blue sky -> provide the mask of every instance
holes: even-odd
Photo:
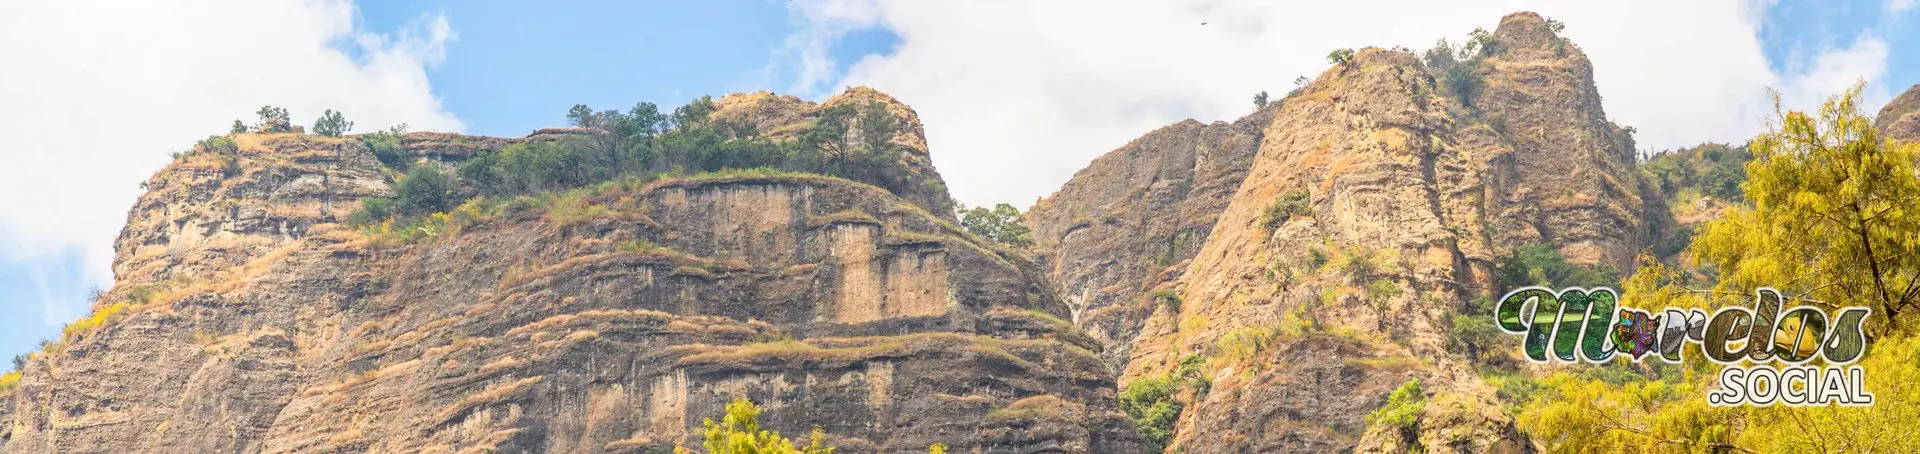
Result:
[[[576,102],[607,110],[646,100],[670,109],[700,95],[767,89],[817,100],[847,84],[870,84],[901,98],[921,113],[938,167],[963,203],[1028,202],[1049,192],[1092,158],[1151,129],[1190,116],[1207,121],[1236,118],[1254,90],[1285,92],[1295,77],[1318,74],[1327,49],[1370,45],[1424,47],[1440,36],[1459,37],[1516,9],[1534,9],[1563,21],[1592,59],[1610,119],[1640,128],[1645,143],[1661,147],[1749,138],[1760,90],[1773,85],[1792,99],[1814,99],[1860,77],[1875,82],[1881,100],[1920,80],[1911,1],[1767,1],[1757,23],[1743,13],[1747,0],[1572,2],[1481,1],[1442,5],[1426,1],[1381,0],[1301,6],[1255,1],[1028,2],[1000,1],[874,3],[870,0],[772,0],[515,2],[438,0],[371,2],[222,0],[178,5],[182,11],[89,11],[56,1],[0,20],[0,28],[27,31],[0,38],[0,59],[41,70],[0,75],[0,191],[32,195],[0,219],[0,356],[27,351],[85,312],[88,290],[110,284],[111,240],[137,192],[133,185],[164,163],[166,152],[216,132],[263,102],[292,107],[297,121],[325,107],[342,109],[365,131],[404,121],[421,128],[513,137],[563,122],[565,110]],[[97,134],[74,105],[109,106],[128,117],[118,134]],[[1357,12],[1378,19],[1379,28],[1345,21],[1301,21],[1299,17],[1336,17]]]
[[[624,109],[642,100],[670,109],[701,95],[770,89],[784,92],[793,82],[776,61],[786,37],[796,31],[784,3],[761,0],[560,2],[529,9],[523,2],[484,1],[387,2],[362,4],[362,12],[369,29],[397,29],[427,13],[441,13],[456,27],[457,39],[449,48],[446,62],[430,74],[434,89],[449,110],[466,123],[468,133],[508,136],[523,135],[538,127],[560,125],[568,108],[575,104]],[[850,35],[832,49],[837,61],[850,63],[866,53],[886,52],[898,39],[882,29]]]
[[[1783,70],[1785,64],[1803,56],[1817,54],[1821,49],[1842,45],[1866,32],[1884,38],[1895,50],[1908,50],[1905,54],[1913,54],[1910,49],[1920,43],[1920,24],[1907,23],[1914,17],[1912,10],[1896,14],[1885,11],[1886,1],[1846,0],[1828,2],[1784,1],[1767,10],[1766,21],[1761,36],[1767,53],[1776,70]],[[1920,81],[1920,58],[1907,57],[1896,51],[1888,61],[1888,87],[1893,95]]]

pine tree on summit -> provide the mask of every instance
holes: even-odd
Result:
[[[255,132],[262,133],[281,133],[293,131],[288,112],[284,108],[267,105],[256,112],[261,121],[256,125]]]
[[[314,132],[319,135],[330,137],[338,137],[351,130],[353,123],[345,119],[342,113],[328,109],[314,122]]]

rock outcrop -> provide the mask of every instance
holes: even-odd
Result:
[[[1274,109],[1265,109],[1235,122],[1204,124],[1190,120],[1161,128],[1093,161],[1063,187],[1028,210],[1027,218],[1038,241],[1041,260],[1054,281],[1058,283],[1078,325],[1103,343],[1109,365],[1116,371],[1124,369],[1135,337],[1156,302],[1148,296],[1155,287],[1172,282],[1207,240],[1217,218],[1240,186]]]
[[[1478,89],[1450,94],[1440,75],[1412,53],[1366,48],[1280,102],[1231,125],[1215,124],[1210,135],[1177,132],[1200,129],[1200,124],[1174,124],[1104,157],[1034,209],[1032,221],[1046,256],[1071,305],[1085,308],[1080,321],[1102,340],[1133,338],[1126,362],[1122,383],[1202,364],[1212,387],[1189,394],[1172,445],[1181,452],[1360,451],[1525,449],[1528,444],[1460,354],[1447,350],[1446,320],[1472,298],[1493,292],[1493,266],[1514,247],[1535,243],[1555,244],[1571,262],[1629,267],[1634,256],[1662,235],[1670,222],[1662,196],[1635,172],[1630,133],[1605,119],[1587,60],[1578,47],[1553,34],[1538,14],[1506,16],[1492,36],[1492,51],[1471,70]],[[1367,426],[1364,416],[1384,403],[1389,392],[1413,378],[1422,381],[1433,404],[1410,436]],[[1194,149],[1231,157],[1251,152],[1250,164],[1225,164],[1210,178],[1183,181],[1156,163],[1198,161]],[[1230,194],[1184,198],[1161,195],[1188,182],[1226,186]],[[1181,232],[1201,245],[1181,244]]]
[[[236,153],[187,155],[154,176],[119,239],[118,284],[99,301],[95,319],[31,361],[18,388],[0,395],[0,452],[654,452],[677,445],[698,446],[700,423],[738,397],[752,398],[764,408],[763,425],[796,436],[819,427],[842,452],[908,452],[943,442],[959,452],[1140,452],[1139,436],[1116,406],[1114,375],[1100,359],[1100,344],[1078,332],[1043,271],[1021,253],[984,242],[922,206],[934,192],[914,201],[870,185],[824,176],[754,172],[603,187],[584,196],[589,212],[517,204],[457,213],[444,229],[411,241],[351,230],[335,222],[362,197],[391,195],[390,178],[370,152],[356,140],[288,134],[240,135]],[[520,141],[576,133],[557,129],[518,140],[415,132],[403,141],[411,155],[447,164]],[[858,90],[846,97],[888,97]]]
[[[891,129],[898,131],[890,141],[902,151],[898,159],[904,174],[899,181],[883,185],[886,189],[923,207],[937,216],[951,218],[955,205],[940,174],[933,166],[923,127],[916,112],[891,96],[867,87],[852,87],[817,104],[792,96],[781,96],[765,91],[725,96],[715,102],[716,108],[711,117],[717,121],[749,124],[756,133],[778,140],[794,140],[812,127],[826,109],[843,106],[857,109],[874,108],[885,109],[895,123]],[[860,127],[851,128],[849,140],[856,140]],[[857,117],[853,121],[862,121],[865,117]]]
[[[1874,125],[1885,138],[1913,141],[1920,140],[1920,85],[1914,85],[1890,101],[1877,112]]]

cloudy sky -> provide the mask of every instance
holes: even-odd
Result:
[[[847,85],[872,85],[914,106],[925,122],[934,160],[961,202],[1032,204],[1093,158],[1155,127],[1185,119],[1230,120],[1249,111],[1253,92],[1287,92],[1296,77],[1318,75],[1331,48],[1401,45],[1422,50],[1441,37],[1457,40],[1515,10],[1533,10],[1567,23],[1566,33],[1590,55],[1609,117],[1639,129],[1641,145],[1663,149],[1709,141],[1741,142],[1760,128],[1769,108],[1767,88],[1777,88],[1789,105],[1806,106],[1861,80],[1874,106],[1920,80],[1919,44],[1920,34],[1907,23],[1916,0],[1456,1],[1401,0],[1297,1],[1241,0],[826,0],[590,1],[532,4],[494,1],[184,0],[156,1],[0,1],[0,148],[0,354],[22,353],[84,313],[89,288],[111,286],[112,242],[142,181],[177,151],[268,104],[286,107],[303,124],[325,109],[342,110],[364,130],[405,122],[414,129],[514,136],[561,123],[567,107],[578,102],[610,109],[644,100],[671,107],[699,95],[765,89],[819,100]]]

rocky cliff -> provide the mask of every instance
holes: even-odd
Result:
[[[17,389],[0,395],[0,452],[655,452],[679,444],[697,446],[700,423],[740,396],[761,403],[767,426],[795,436],[819,427],[842,452],[919,452],[937,441],[963,452],[1139,452],[1132,424],[1115,406],[1113,374],[1101,362],[1100,346],[1063,319],[1070,315],[1041,270],[1021,253],[981,241],[921,205],[945,190],[912,200],[873,186],[825,176],[750,171],[576,190],[560,203],[521,203],[455,212],[441,230],[400,236],[354,231],[334,222],[363,197],[391,194],[389,174],[359,141],[294,134],[240,134],[235,153],[191,153],[154,175],[119,239],[118,284],[97,303],[96,314],[31,361]],[[413,132],[403,142],[412,156],[445,165],[517,142],[576,133],[554,129],[521,140]]]
[[[1329,70],[1288,98],[1231,124],[1176,123],[1103,157],[1033,209],[1032,221],[1050,269],[1090,333],[1124,356],[1124,382],[1182,374],[1197,366],[1210,383],[1179,397],[1186,402],[1172,445],[1182,452],[1444,450],[1524,449],[1527,444],[1459,353],[1446,349],[1447,316],[1463,311],[1466,300],[1491,293],[1497,258],[1521,244],[1552,243],[1571,261],[1629,267],[1632,257],[1662,234],[1668,223],[1663,199],[1634,169],[1630,133],[1605,119],[1586,57],[1533,13],[1505,17],[1468,74],[1479,83],[1470,91],[1451,90],[1441,73],[1410,52],[1369,48]],[[1363,416],[1383,404],[1390,391],[1414,378],[1421,381],[1431,403],[1414,431],[1370,428]]]
[[[1910,141],[1920,140],[1920,85],[1915,85],[1897,96],[1880,109],[1876,115],[1874,125],[1886,138]]]
[[[862,108],[873,106],[886,111],[899,133],[890,141],[902,151],[897,159],[905,174],[901,180],[885,188],[923,207],[937,216],[952,218],[951,210],[955,205],[938,171],[934,168],[922,125],[915,111],[889,95],[866,87],[852,87],[817,104],[792,96],[781,96],[765,91],[724,96],[716,102],[715,119],[749,125],[758,133],[776,140],[793,140],[801,135],[829,109],[837,107]],[[860,130],[856,129],[851,134],[857,135]]]
[[[898,132],[886,141],[904,151],[883,187],[819,175],[750,170],[621,182],[462,205],[423,224],[350,228],[339,222],[365,198],[393,196],[395,175],[359,140],[291,134],[237,134],[229,150],[188,153],[150,179],[117,243],[116,283],[62,338],[29,361],[17,388],[0,392],[0,452],[653,452],[697,443],[699,423],[741,396],[761,404],[767,426],[793,436],[818,428],[843,452],[920,452],[937,442],[961,452],[1145,452],[1164,442],[1170,452],[1524,452],[1532,446],[1451,339],[1451,319],[1494,292],[1499,259],[1522,245],[1549,244],[1571,262],[1626,267],[1673,225],[1661,189],[1635,167],[1631,131],[1606,120],[1586,56],[1535,14],[1518,13],[1504,18],[1471,59],[1443,68],[1408,51],[1365,48],[1283,99],[1232,122],[1181,122],[1150,133],[1096,160],[1027,213],[1038,246],[1027,252],[987,242],[954,225],[948,197],[914,111],[877,90],[853,89],[820,103],[762,92],[721,97],[710,116],[733,132],[777,142],[798,141],[837,106],[881,107]],[[443,169],[523,143],[595,136],[594,130],[555,127],[518,139],[415,132],[400,139],[406,158]],[[1387,424],[1367,420],[1399,388],[1426,402],[1410,422]],[[1174,415],[1128,415],[1153,405]]]
[[[1207,241],[1219,215],[1240,187],[1273,111],[1269,108],[1232,123],[1203,124],[1191,120],[1164,127],[1094,160],[1056,193],[1040,201],[1026,213],[1037,241],[1040,258],[1050,275],[1062,288],[1074,321],[1105,346],[1108,363],[1116,371],[1124,369],[1136,334],[1153,308],[1153,301],[1141,296],[1172,281]]]

